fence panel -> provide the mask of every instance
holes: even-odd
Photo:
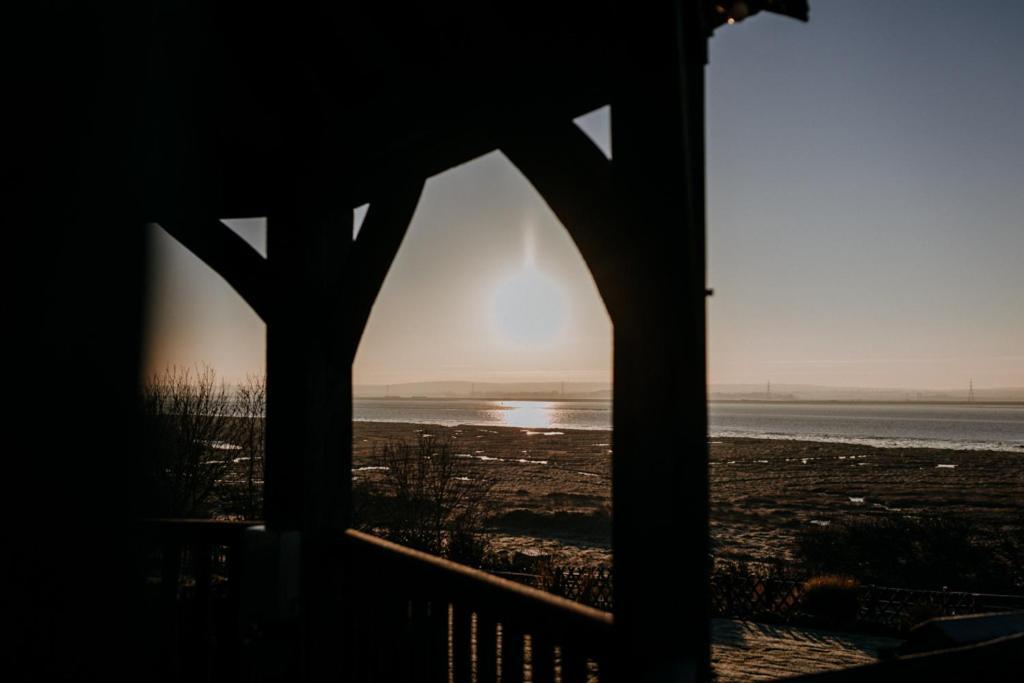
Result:
[[[1005,611],[1024,610],[1024,596],[985,594],[951,591],[934,591],[865,585],[857,589],[859,606],[856,620],[857,624],[872,629],[902,632],[928,618]],[[710,577],[710,598],[713,616],[776,623],[807,623],[814,619],[802,609],[805,581],[757,576],[745,573],[717,572]],[[547,569],[541,573],[505,572],[502,576],[605,611],[613,611],[613,583],[611,570],[604,567],[593,568],[564,566]]]

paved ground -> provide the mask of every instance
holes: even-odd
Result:
[[[712,661],[717,680],[723,683],[746,681],[761,681],[800,674],[847,667],[875,661],[880,649],[894,646],[901,642],[895,639],[814,629],[771,625],[715,618],[712,622]]]

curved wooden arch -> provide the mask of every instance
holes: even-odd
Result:
[[[401,180],[389,187],[387,195],[371,203],[353,247],[351,256],[350,281],[352,321],[351,357],[354,358],[374,304],[388,272],[406,233],[423,191],[425,180]]]
[[[573,239],[592,275],[608,312],[614,323],[623,305],[624,294],[621,274],[622,240],[616,228],[611,162],[579,127],[569,121],[546,125],[504,140],[499,148],[524,175],[554,212]]]
[[[220,220],[208,220],[196,222],[170,221],[163,220],[158,224],[187,249],[221,276],[246,302],[263,321],[267,323],[269,311],[269,269],[266,259],[242,238]]]

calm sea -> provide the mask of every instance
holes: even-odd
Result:
[[[840,403],[807,404],[791,403],[714,402],[709,405],[711,435],[779,439],[791,439],[860,444],[884,447],[923,447],[1024,452],[1024,406]],[[357,399],[354,403],[354,420],[451,425],[464,424],[543,430],[564,429],[611,429],[611,401],[502,401],[470,399]]]

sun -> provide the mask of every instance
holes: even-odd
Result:
[[[493,314],[496,327],[503,338],[512,343],[534,345],[553,342],[565,328],[567,320],[567,308],[564,293],[558,283],[533,266],[527,265],[506,279],[496,288],[493,298]]]

